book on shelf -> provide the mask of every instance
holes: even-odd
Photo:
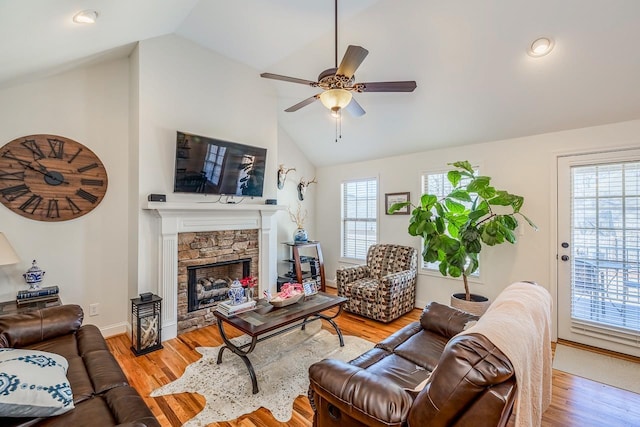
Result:
[[[17,299],[17,305],[20,306],[26,305],[38,302],[44,302],[42,303],[51,302],[57,302],[59,301],[59,297],[56,293],[51,295],[43,295],[43,296],[27,298]]]
[[[44,296],[51,295],[56,295],[59,293],[59,289],[57,285],[53,285],[55,286],[44,287],[40,289],[30,290],[24,290],[18,291],[17,295],[17,299],[25,299]]]
[[[255,309],[257,304],[255,300],[251,300],[240,304],[234,305],[227,302],[223,302],[219,303],[216,309],[219,312],[227,316],[238,314],[242,312],[249,311]]]

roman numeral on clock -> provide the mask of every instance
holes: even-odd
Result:
[[[24,160],[17,157],[12,153],[8,150],[2,154],[2,157],[12,160],[17,161],[21,166],[25,167],[29,166],[32,162]]]
[[[0,170],[0,180],[9,180],[24,181],[25,176],[25,172],[23,171],[8,172]]]
[[[73,162],[76,158],[83,150],[82,148],[79,148],[77,152],[71,156],[71,157],[68,161],[69,164]]]
[[[69,206],[69,208],[75,216],[76,213],[77,214],[82,211],[73,201],[73,200],[66,196],[66,200]]]
[[[43,199],[41,196],[33,194],[33,195],[21,205],[20,205],[19,209],[27,213],[33,214],[40,204]]]
[[[64,146],[65,142],[57,139],[48,139],[49,147],[50,145],[51,150],[49,154],[49,157],[55,158],[62,159],[64,150]]]
[[[33,154],[34,159],[41,159],[45,157],[44,153],[42,151],[38,145],[35,140],[26,140],[20,143],[22,145],[31,151]]]
[[[9,201],[12,201],[30,192],[29,187],[25,184],[20,184],[20,185],[4,188],[0,192],[5,199]]]
[[[81,188],[77,190],[75,194],[93,204],[98,200],[98,196],[96,196],[88,192]]]
[[[81,183],[82,185],[95,186],[102,186],[104,185],[104,181],[103,180],[95,179],[83,179],[85,178],[81,179]]]
[[[78,173],[82,173],[87,171],[98,167],[98,165],[97,163],[94,163],[87,165],[77,169]]]
[[[50,218],[58,218],[60,217],[58,205],[58,200],[56,199],[49,199],[49,201],[47,211],[47,217]]]

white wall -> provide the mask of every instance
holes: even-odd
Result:
[[[472,291],[493,298],[507,285],[517,280],[534,280],[555,293],[555,212],[554,187],[555,159],[558,153],[598,151],[622,147],[640,146],[640,120],[615,124],[447,149],[443,149],[365,162],[328,167],[318,169],[319,181],[317,199],[316,229],[321,230],[327,276],[334,278],[336,269],[340,264],[340,182],[350,179],[377,176],[379,180],[379,242],[412,245],[421,251],[419,238],[408,236],[407,229],[409,217],[405,215],[384,215],[384,193],[410,191],[414,203],[420,199],[420,174],[427,170],[448,169],[447,163],[466,159],[480,166],[481,174],[493,177],[492,185],[525,197],[523,212],[539,226],[537,233],[520,220],[522,233],[515,247],[507,244],[492,248],[484,248],[481,257],[481,283],[471,284]],[[416,307],[422,307],[431,300],[448,303],[450,294],[462,290],[461,279],[444,278],[437,273],[433,275],[420,275],[418,279]]]
[[[219,196],[173,194],[176,130],[267,148],[267,166],[263,198],[247,199],[242,204],[254,203],[263,204],[265,198],[276,198],[276,175],[278,159],[276,101],[275,92],[270,84],[259,76],[257,71],[199,46],[178,36],[168,35],[140,42],[135,58],[139,70],[138,87],[138,151],[139,161],[138,174],[139,186],[136,191],[139,205],[132,208],[137,210],[139,218],[138,238],[138,291],[159,292],[159,222],[151,212],[140,210],[150,193],[167,194],[167,201],[216,201]]]
[[[30,266],[34,258],[46,273],[43,286],[59,285],[63,302],[80,304],[85,311],[86,323],[96,324],[107,334],[123,332],[129,308],[126,286],[129,258],[127,252],[128,225],[127,218],[129,172],[128,167],[128,59],[120,59],[73,71],[0,91],[0,146],[16,138],[32,134],[56,134],[70,138],[85,145],[98,155],[106,167],[109,183],[105,198],[93,211],[75,220],[53,223],[26,219],[0,205],[0,231],[5,233],[22,260],[18,265],[0,267],[0,300],[13,300],[17,291],[26,288],[22,275]],[[100,315],[93,317],[87,317],[90,303],[100,303]]]
[[[315,221],[317,185],[313,184],[309,186],[303,201],[298,200],[297,185],[303,177],[305,181],[310,181],[316,174],[316,169],[287,133],[280,127],[278,127],[278,166],[283,163],[285,168],[293,168],[297,170],[288,172],[284,187],[277,192],[279,205],[287,206],[289,210],[295,214],[300,203],[302,213],[306,211],[307,215],[304,225],[310,240],[322,240],[315,227]],[[278,243],[285,242],[293,240],[293,234],[297,227],[290,217],[287,211],[278,213]],[[278,260],[290,259],[291,255],[287,246],[279,244],[278,249]],[[289,268],[289,263],[280,262],[278,268],[280,274],[285,273]]]

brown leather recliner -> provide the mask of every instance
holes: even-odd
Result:
[[[350,363],[326,359],[311,366],[309,370],[310,380],[309,396],[315,411],[314,426],[348,427],[397,426],[455,426],[505,426],[512,411],[516,392],[516,382],[512,364],[504,354],[482,335],[472,334],[453,337],[464,329],[466,324],[479,317],[433,302],[424,309],[420,320],[404,327]],[[424,380],[426,384],[420,392],[414,389]]]

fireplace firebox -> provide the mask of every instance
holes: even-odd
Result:
[[[188,306],[188,312],[191,312],[214,306],[220,301],[228,299],[227,292],[233,280],[250,276],[251,272],[251,258],[245,258],[243,259],[219,262],[203,265],[187,266],[188,282],[187,292]]]

